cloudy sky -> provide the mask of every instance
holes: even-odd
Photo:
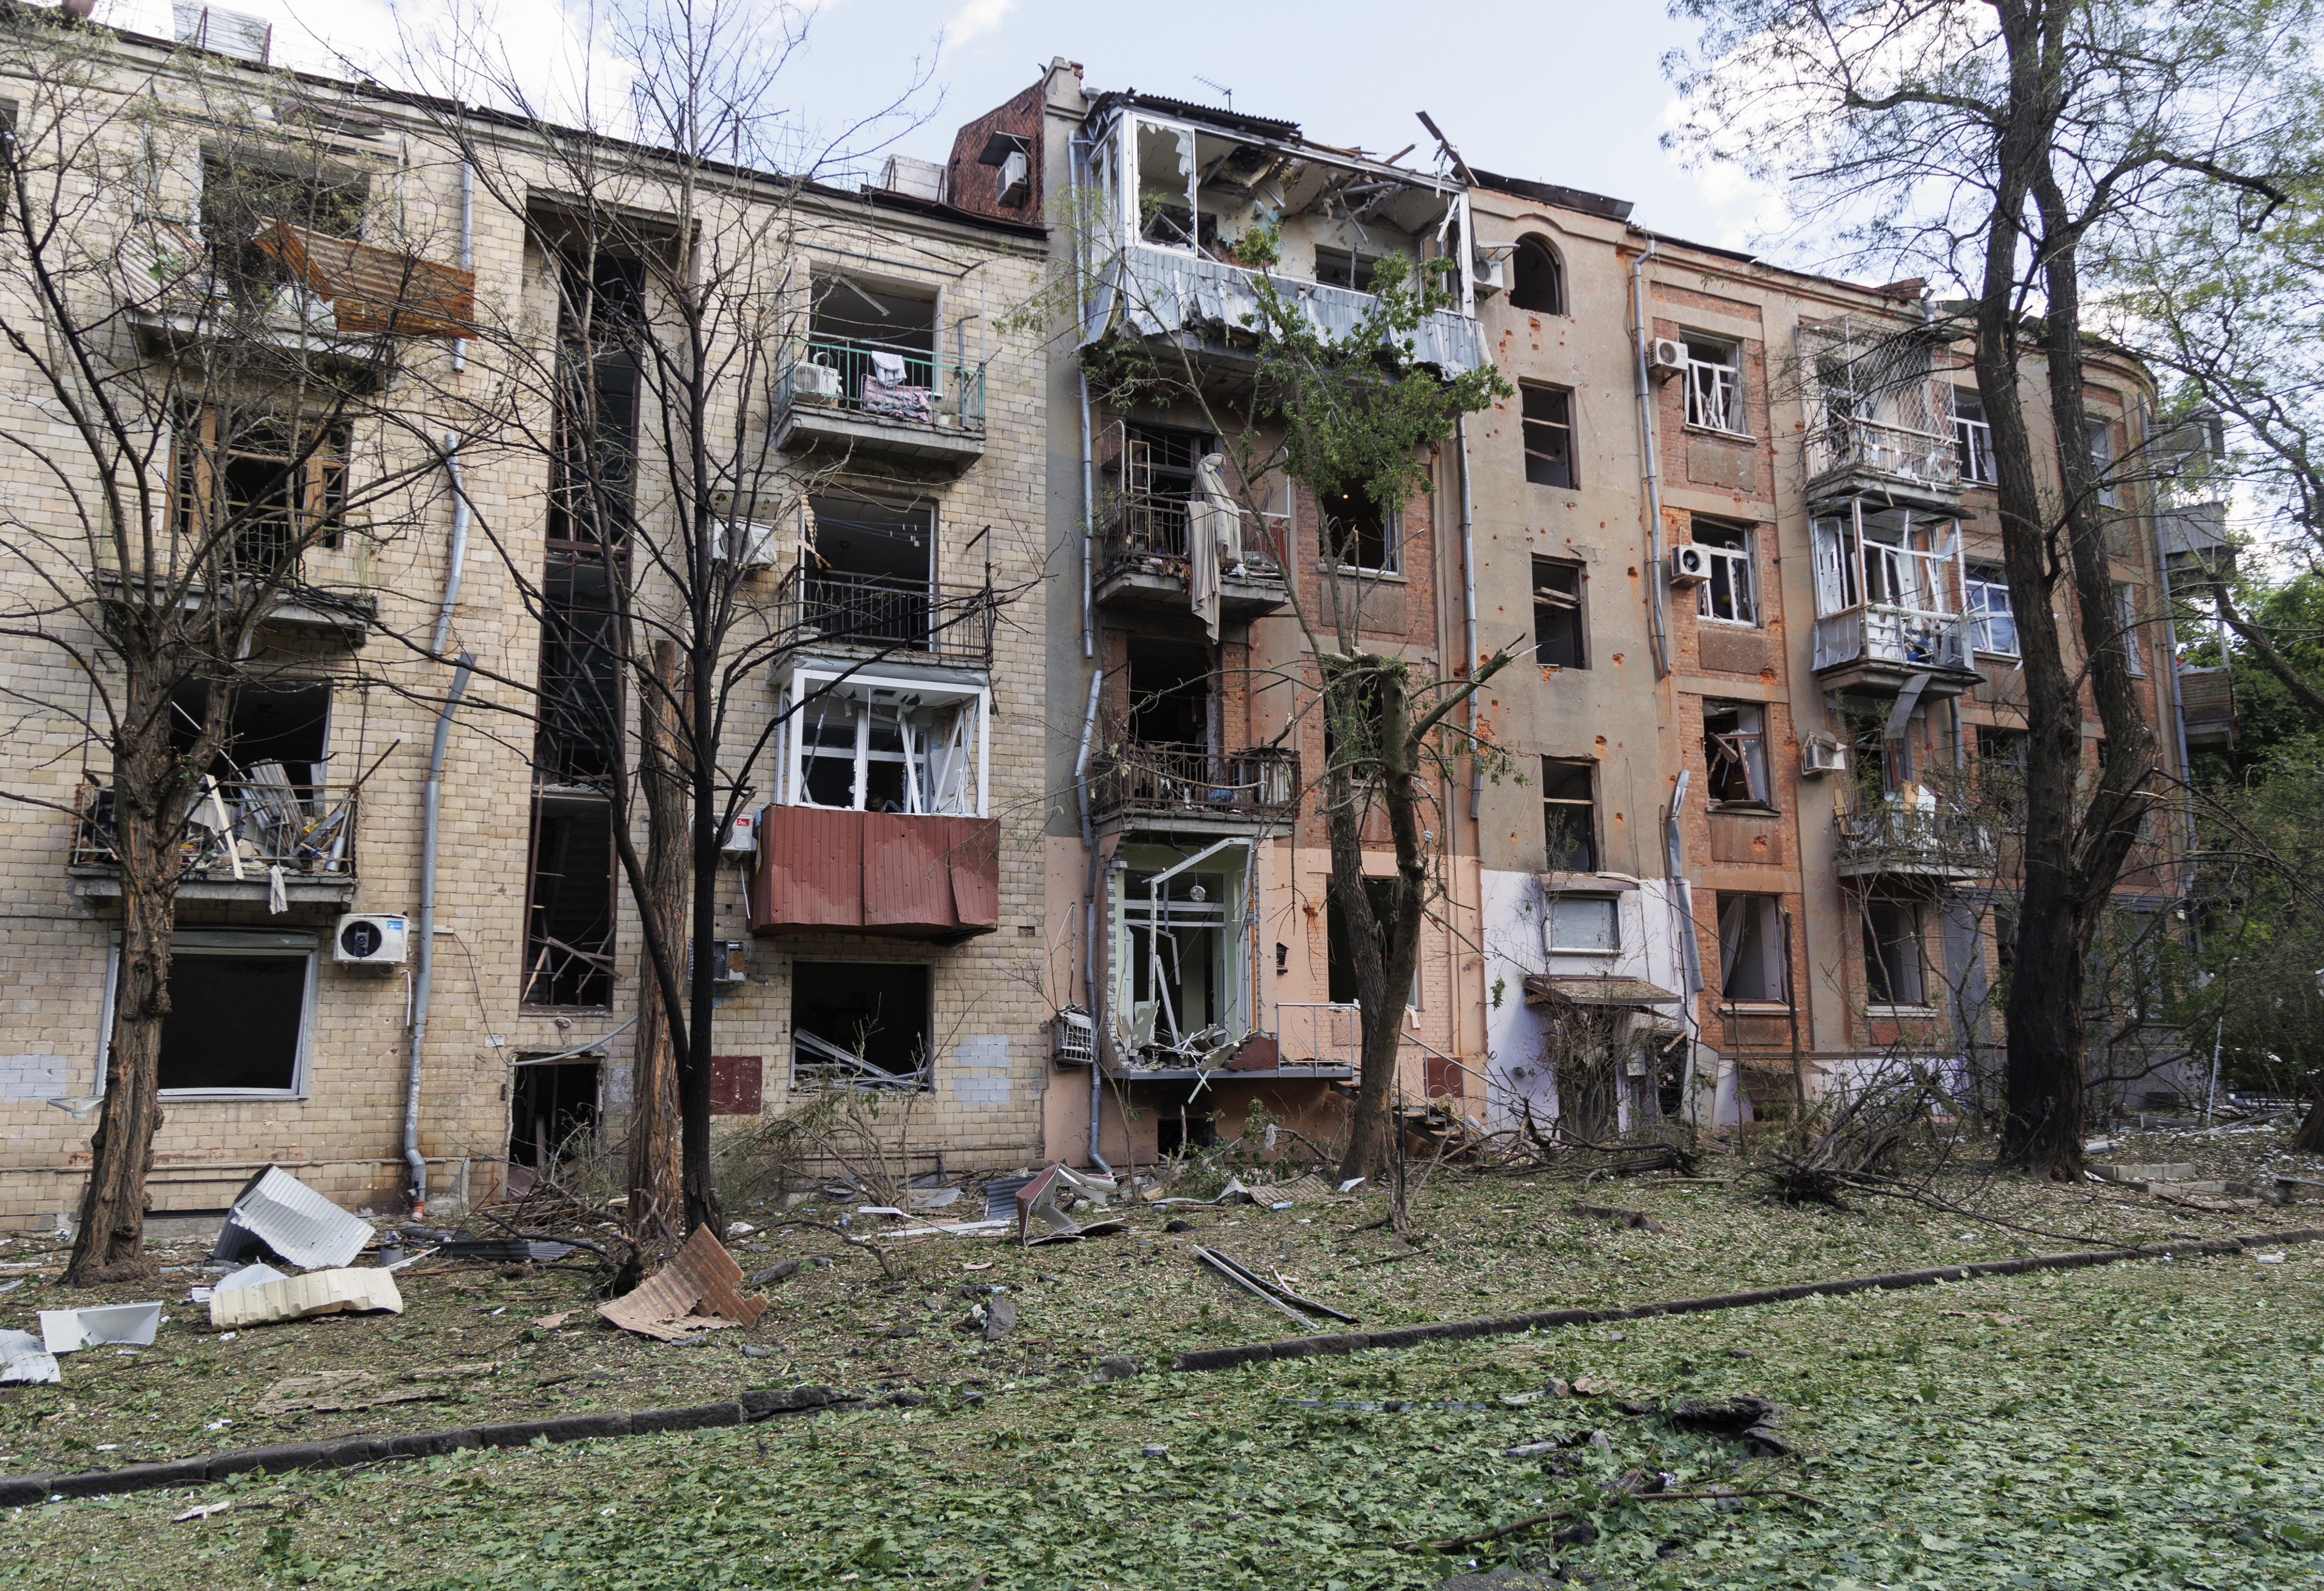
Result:
[[[1135,88],[1296,121],[1316,141],[1389,155],[1426,136],[1414,113],[1428,110],[1472,165],[1633,199],[1640,224],[1683,237],[1747,247],[1772,202],[1725,171],[1690,171],[1658,145],[1676,98],[1661,64],[1665,52],[1692,40],[1655,0],[1548,0],[1426,8],[1377,0],[1181,0],[1170,6],[1067,4],[1063,0],[821,0],[808,24],[807,46],[784,72],[779,94],[819,144],[925,76],[910,115],[854,142],[936,160],[947,152],[953,129],[1025,87],[1054,55],[1083,62],[1092,88]],[[400,24],[424,21],[443,0],[234,0],[277,24],[278,55],[299,64],[318,64],[331,51],[381,64]],[[586,0],[489,0],[510,56],[547,73],[586,31]],[[106,0],[101,17],[154,32],[169,32],[169,0]]]

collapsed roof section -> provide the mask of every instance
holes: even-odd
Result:
[[[1232,358],[1250,337],[1243,323],[1257,307],[1256,278],[1263,273],[1321,333],[1339,338],[1351,334],[1371,307],[1376,284],[1392,273],[1409,280],[1427,262],[1452,258],[1455,305],[1429,317],[1415,337],[1417,361],[1452,373],[1476,368],[1485,357],[1475,320],[1466,187],[1454,176],[1418,172],[1304,140],[1294,124],[1210,110],[1151,97],[1116,92],[1094,100],[1074,152],[1092,287],[1084,307],[1084,344],[1116,336],[1178,337],[1201,352]]]

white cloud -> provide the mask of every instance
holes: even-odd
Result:
[[[946,37],[951,43],[962,43],[996,29],[1017,6],[1019,0],[967,0],[947,25]]]

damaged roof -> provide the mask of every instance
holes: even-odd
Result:
[[[1088,116],[1093,121],[1117,105],[1132,105],[1189,120],[1203,121],[1218,126],[1238,128],[1263,137],[1286,142],[1303,142],[1298,124],[1291,121],[1258,116],[1213,106],[1204,106],[1130,89],[1102,93],[1092,98]]]
[[[1615,220],[1627,220],[1634,208],[1633,202],[1559,185],[1506,176],[1471,165],[1469,170],[1479,186],[1555,207]]]

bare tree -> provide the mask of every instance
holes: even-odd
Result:
[[[1842,242],[1860,258],[1910,262],[1966,283],[1977,383],[1993,437],[2006,567],[2016,612],[2027,699],[2026,860],[2015,925],[2015,979],[2007,1012],[2006,1156],[2029,1172],[2069,1180],[2081,1175],[2084,957],[2155,796],[2154,736],[2138,708],[2107,576],[2106,480],[2085,441],[2085,263],[2102,240],[2143,224],[2191,188],[2219,184],[2272,198],[2271,169],[2304,111],[2299,4],[2169,5],[2107,0],[1678,0],[1674,11],[1704,23],[1702,51],[1683,79],[1694,108],[1683,141],[1789,185],[1795,216],[1843,218]],[[2093,784],[2079,790],[2083,688],[2094,697],[2108,752]],[[2041,396],[2045,428],[2028,413],[2029,360]],[[2058,614],[2070,602],[2073,648]]]

